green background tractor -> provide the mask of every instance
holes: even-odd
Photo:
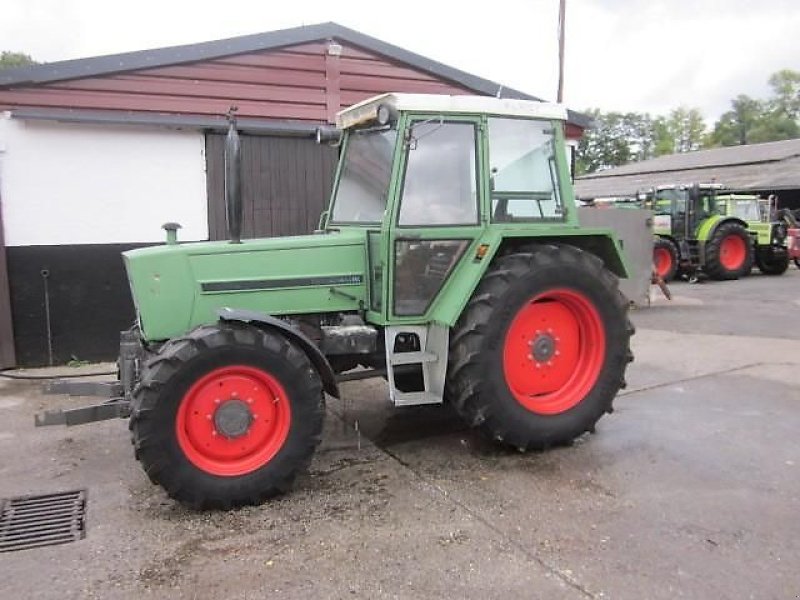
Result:
[[[787,223],[782,219],[777,218],[777,209],[774,195],[764,202],[758,195],[725,193],[718,194],[716,200],[719,212],[723,216],[740,218],[745,222],[752,239],[755,263],[761,272],[768,275],[781,275],[786,271],[789,265],[789,253],[786,245],[787,237]]]
[[[665,281],[669,281],[679,274],[692,276],[701,269],[712,279],[721,280],[737,279],[749,273],[754,259],[750,235],[745,220],[735,215],[720,215],[717,204],[717,195],[722,186],[712,184],[696,185],[688,186],[662,186],[639,195],[645,207],[654,211],[654,232],[657,236],[654,246],[654,262],[656,271]]]
[[[128,414],[136,456],[153,482],[161,484],[170,496],[194,508],[219,508],[258,503],[289,488],[295,476],[306,468],[321,437],[325,392],[337,398],[341,379],[385,376],[392,404],[400,406],[449,402],[462,417],[497,442],[523,451],[564,444],[593,429],[623,385],[632,330],[617,279],[628,274],[618,241],[609,230],[579,227],[563,137],[565,108],[536,102],[480,97],[388,94],[366,101],[338,114],[337,127],[318,131],[318,139],[342,146],[330,208],[322,216],[318,233],[305,236],[240,241],[241,201],[238,192],[238,137],[232,122],[227,143],[228,242],[177,243],[177,224],[167,224],[167,244],[123,254],[138,317],[137,326],[121,337],[119,399],[103,405],[45,415],[40,422],[75,423]]]

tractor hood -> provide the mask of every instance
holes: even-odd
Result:
[[[123,256],[143,337],[149,341],[164,340],[181,334],[198,325],[215,322],[219,308],[241,308],[279,315],[357,310],[366,302],[366,231],[352,230],[302,236],[246,240],[236,245],[227,241],[171,244],[128,251]]]

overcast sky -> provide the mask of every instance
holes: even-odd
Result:
[[[149,0],[122,2],[111,0],[4,0],[0,9],[0,50],[24,51],[40,61],[53,61],[204,41],[321,22],[333,21],[452,66],[550,100],[555,99],[557,83],[557,0],[492,0],[478,3],[405,0],[401,2],[330,0],[191,1]],[[567,0],[567,17],[565,102],[572,108],[664,113],[680,105],[699,108],[710,122],[727,109],[730,99],[741,92],[760,98],[768,94],[767,77],[781,68],[800,70],[800,0]]]

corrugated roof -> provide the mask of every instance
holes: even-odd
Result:
[[[91,77],[165,66],[189,63],[329,39],[336,39],[353,44],[415,67],[431,74],[460,84],[480,94],[510,98],[542,101],[539,98],[454,68],[332,22],[324,23],[201,43],[49,63],[0,71],[0,89],[9,87],[38,85],[73,79]],[[586,114],[569,111],[569,121],[582,128],[588,127],[592,121]]]
[[[664,156],[595,173],[577,178],[575,182],[576,196],[584,199],[632,195],[637,191],[658,185],[700,182],[717,182],[736,190],[767,190],[800,189],[800,139],[712,149]]]

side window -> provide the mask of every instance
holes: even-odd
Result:
[[[407,161],[398,224],[404,226],[461,225],[478,223],[475,128],[474,123],[427,121],[415,122],[409,130],[410,134],[406,143]]]
[[[554,152],[553,126],[550,122],[507,118],[489,118],[488,123],[492,205],[492,221],[508,222],[563,218],[563,211],[558,186],[558,180]]]

